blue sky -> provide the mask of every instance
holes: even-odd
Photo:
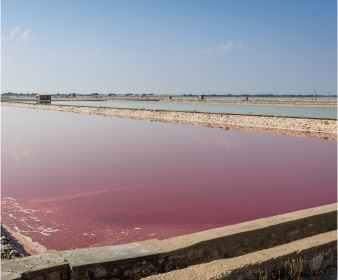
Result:
[[[267,93],[290,94],[312,94],[315,88],[318,94],[337,94],[337,0],[272,0],[156,1],[100,0],[96,1],[74,0],[47,1],[43,0],[2,0],[1,5],[1,91],[23,93],[67,93],[74,92],[84,94],[96,92],[104,94],[113,93],[196,94],[200,93],[221,94],[252,94]]]

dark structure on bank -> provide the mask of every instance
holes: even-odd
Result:
[[[37,103],[51,103],[51,95],[49,94],[38,94],[37,93],[36,98]]]

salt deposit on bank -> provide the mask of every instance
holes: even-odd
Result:
[[[108,108],[79,106],[40,104],[34,104],[14,102],[1,102],[2,106],[6,106],[37,109],[70,112],[127,118],[175,123],[196,125],[221,128],[226,129],[231,129],[273,133],[287,135],[295,135],[305,137],[313,137],[333,140],[337,140],[337,120],[330,120],[303,118],[262,116],[240,115],[234,115],[218,113],[202,113],[174,111],[149,110],[139,109],[128,109]]]

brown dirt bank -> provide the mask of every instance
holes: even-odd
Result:
[[[1,244],[2,253],[0,258],[8,259],[33,255],[41,254],[52,251],[45,248],[45,247],[36,242],[33,242],[31,238],[28,237],[21,234],[15,230],[8,227],[7,225],[1,224],[1,233],[5,236],[8,241],[7,244]],[[14,255],[10,253],[14,250],[18,251],[19,254]],[[8,249],[6,253],[6,245]]]
[[[326,120],[302,118],[280,117],[242,115],[218,114],[183,112],[146,110],[138,109],[125,109],[107,108],[76,106],[55,105],[47,104],[34,104],[14,102],[1,102],[2,106],[26,108],[59,111],[117,117],[133,119],[156,121],[171,123],[185,124],[227,129],[240,130],[298,136],[303,137],[319,138],[326,140],[337,140],[337,120]]]
[[[20,257],[27,255],[23,249],[18,243],[18,240],[14,238],[12,234],[10,233],[8,229],[2,225],[1,226],[1,259],[10,259]]]

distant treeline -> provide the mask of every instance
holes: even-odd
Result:
[[[204,96],[223,97],[277,97],[314,97],[314,94],[308,95],[294,95],[296,94],[290,95],[282,94],[278,95],[274,94],[237,94],[227,94],[223,95],[219,94],[212,94],[208,95],[204,94]],[[318,94],[315,96],[320,97],[337,97],[337,95],[318,95]],[[183,94],[183,96],[195,96],[197,97],[199,95],[189,94]]]
[[[277,96],[278,97],[314,97],[314,94],[301,95],[300,93],[299,95],[293,94],[288,95],[286,94],[236,94],[209,94],[211,95],[204,94],[204,96],[221,97],[268,97],[273,98]],[[73,95],[86,96],[90,95],[94,96],[99,95],[104,95],[113,96],[118,95],[131,96],[133,95],[138,96],[139,94],[134,94],[130,93],[126,94],[116,94],[112,93],[106,94],[93,93],[89,94],[75,94],[77,93],[62,94],[56,93],[58,94],[51,94],[54,95]],[[2,93],[2,95],[10,96],[11,95],[35,95],[39,93],[15,93],[9,92],[7,93]],[[317,94],[316,97],[337,97],[337,95],[323,95]],[[183,94],[183,96],[187,96],[196,97],[199,95],[197,94]],[[150,95],[150,96],[155,94],[149,93],[151,94],[140,94],[141,97],[142,96]]]
[[[39,93],[15,93],[9,92],[7,93],[2,93],[2,95],[35,95]]]

